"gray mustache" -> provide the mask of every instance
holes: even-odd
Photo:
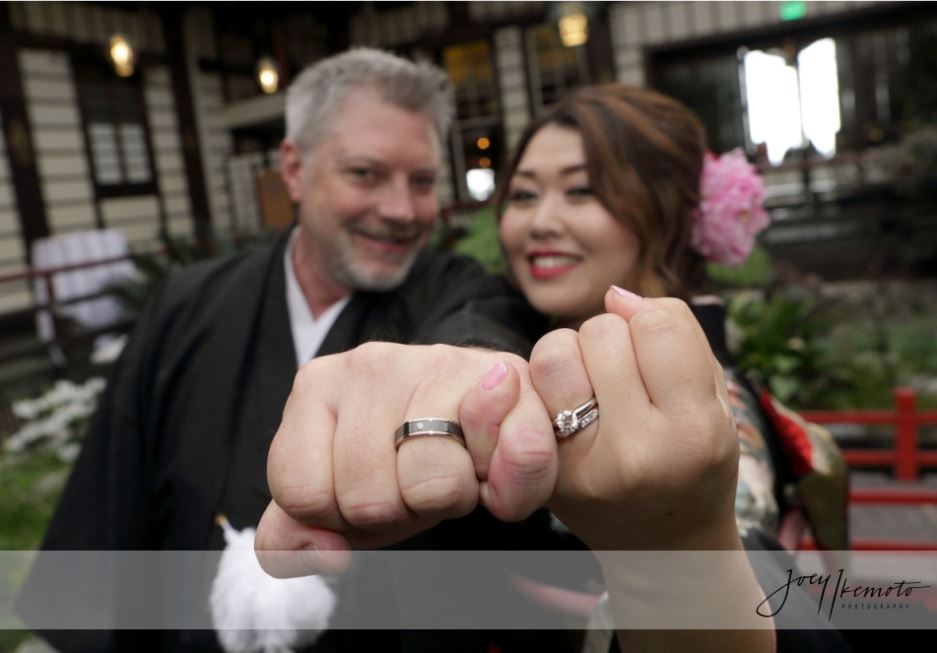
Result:
[[[389,240],[412,240],[417,238],[423,234],[425,230],[423,226],[411,223],[407,224],[403,224],[388,222],[380,224],[380,226],[363,229],[359,227],[358,231],[370,237]]]

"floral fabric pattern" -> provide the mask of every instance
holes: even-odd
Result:
[[[731,370],[725,370],[731,406],[737,424],[740,447],[739,475],[735,503],[736,520],[741,534],[745,534],[754,527],[772,536],[778,533],[779,509],[774,495],[775,471],[764,436],[766,428],[759,411],[757,399],[738,383],[735,373]]]

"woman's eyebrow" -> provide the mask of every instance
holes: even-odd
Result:
[[[560,171],[560,176],[566,176],[585,170],[587,166],[585,163],[580,163],[564,167]],[[538,175],[535,171],[527,169],[518,169],[514,175],[532,179],[536,179]]]
[[[568,166],[564,168],[560,171],[561,176],[566,176],[582,171],[586,169],[586,163],[580,163],[574,165]]]

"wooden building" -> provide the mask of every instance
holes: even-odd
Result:
[[[813,166],[810,151],[765,169],[779,218],[775,243],[779,249],[820,239],[834,247],[849,237],[841,221],[817,218],[842,186],[858,183],[864,173],[858,153],[899,136],[899,127],[910,120],[908,78],[914,46],[937,32],[935,3],[811,2],[384,2],[312,3],[13,2],[0,4],[0,276],[27,267],[33,240],[47,235],[101,228],[120,229],[135,249],[153,246],[160,228],[181,236],[255,233],[277,210],[264,211],[262,171],[276,166],[276,149],[282,135],[283,91],[264,95],[257,81],[257,63],[266,57],[275,63],[281,90],[304,65],[352,45],[371,45],[434,61],[447,69],[456,87],[457,111],[439,192],[442,204],[469,201],[478,194],[468,183],[469,170],[494,170],[533,114],[577,84],[615,80],[658,87],[683,99],[704,118],[713,148],[743,147],[753,156],[760,152],[752,139],[738,63],[746,51],[785,52],[790,60],[815,40],[835,36],[841,116],[837,155]],[[579,12],[588,20],[588,40],[581,46],[565,47],[556,28],[560,17]],[[0,313],[28,306],[34,299],[26,281],[0,284]],[[118,75],[108,54],[114,35],[122,35],[134,50],[134,71],[126,77]],[[826,260],[828,249],[819,248],[809,259]]]

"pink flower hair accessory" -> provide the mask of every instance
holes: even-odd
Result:
[[[741,149],[737,148],[718,157],[711,152],[706,152],[700,184],[701,198],[699,207],[693,213],[692,246],[710,262],[731,266],[739,265],[747,259],[754,245],[755,237],[770,223],[770,217],[764,207],[764,188],[763,181],[754,165],[750,164]]]

